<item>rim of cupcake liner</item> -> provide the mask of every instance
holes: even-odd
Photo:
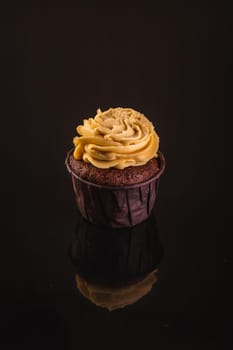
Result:
[[[143,182],[138,183],[136,184],[126,185],[116,186],[102,185],[94,183],[82,178],[76,174],[74,172],[71,168],[69,162],[70,155],[74,152],[74,148],[73,148],[67,152],[67,155],[65,160],[65,164],[69,172],[70,173],[77,179],[82,182],[88,185],[90,185],[97,188],[100,188],[112,190],[132,189],[147,185],[154,181],[160,177],[164,171],[166,163],[165,158],[161,151],[158,151],[158,158],[157,158],[159,162],[159,170],[154,176]]]

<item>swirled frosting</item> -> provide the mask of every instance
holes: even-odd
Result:
[[[136,166],[145,164],[152,158],[157,157],[157,153],[159,145],[159,137],[155,131],[152,123],[142,114],[130,108],[111,108],[103,112],[99,108],[94,118],[85,119],[83,125],[79,125],[76,130],[80,136],[74,137],[73,142],[75,146],[73,155],[76,160],[82,160],[90,163],[95,167],[104,169],[111,168],[123,169],[129,166]]]

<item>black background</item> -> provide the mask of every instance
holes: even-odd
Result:
[[[226,171],[224,160],[224,80],[223,69],[226,62],[224,55],[224,40],[230,22],[220,4],[176,1],[172,2],[111,3],[84,1],[74,4],[44,6],[40,1],[34,1],[32,5],[23,4],[2,9],[3,38],[1,48],[3,88],[1,138],[4,143],[2,150],[2,200],[3,208],[1,243],[2,259],[1,316],[4,347],[15,348],[14,344],[33,349],[73,349],[97,346],[108,348],[207,349],[231,349],[230,331],[232,322],[231,254],[232,236],[226,225],[227,214]],[[74,281],[74,270],[68,258],[67,251],[75,226],[76,212],[70,179],[64,165],[65,153],[71,148],[76,126],[86,117],[94,116],[97,108],[105,109],[118,106],[131,107],[142,112],[153,122],[161,140],[160,147],[167,160],[166,170],[161,180],[156,209],[160,235],[165,251],[159,282],[148,296],[128,308],[110,313],[95,306],[83,299],[76,289]]]

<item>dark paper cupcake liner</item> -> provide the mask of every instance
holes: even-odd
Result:
[[[158,191],[159,179],[165,168],[165,160],[162,153],[158,152],[159,171],[155,175],[155,176],[144,182],[132,185],[114,186],[106,186],[95,184],[83,179],[75,174],[72,170],[69,164],[69,158],[73,150],[71,150],[67,155],[65,164],[72,177],[73,188],[75,193],[77,206],[83,217],[90,222],[99,225],[118,228],[125,227],[131,227],[147,219],[152,211]]]

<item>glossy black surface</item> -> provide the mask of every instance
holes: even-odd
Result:
[[[1,106],[1,141],[3,141],[1,161],[1,256],[0,341],[1,349],[177,349],[232,349],[232,232],[227,223],[232,221],[229,187],[232,154],[227,143],[231,138],[225,137],[223,71],[232,56],[223,57],[224,43],[230,22],[228,17],[221,23],[222,9],[221,4],[178,1],[164,2],[145,1],[141,4],[105,3],[101,1],[82,1],[64,5],[47,5],[37,2],[7,3],[1,11],[3,25],[1,47],[3,92]],[[96,306],[81,295],[77,289],[75,280],[76,268],[71,262],[69,252],[77,222],[77,215],[71,181],[64,164],[67,151],[71,148],[76,126],[86,117],[94,115],[97,108],[106,109],[113,106],[132,107],[144,113],[152,120],[160,137],[160,145],[167,162],[166,170],[161,178],[155,210],[159,239],[165,253],[159,265],[159,278],[151,292],[134,304],[112,312]]]
[[[130,228],[116,229],[97,226],[87,222],[79,215],[74,237],[69,250],[69,254],[72,262],[76,269],[76,272],[89,282],[97,285],[123,287],[141,280],[149,273],[158,268],[163,255],[163,249],[158,236],[158,229],[154,213],[153,212],[147,221]]]

